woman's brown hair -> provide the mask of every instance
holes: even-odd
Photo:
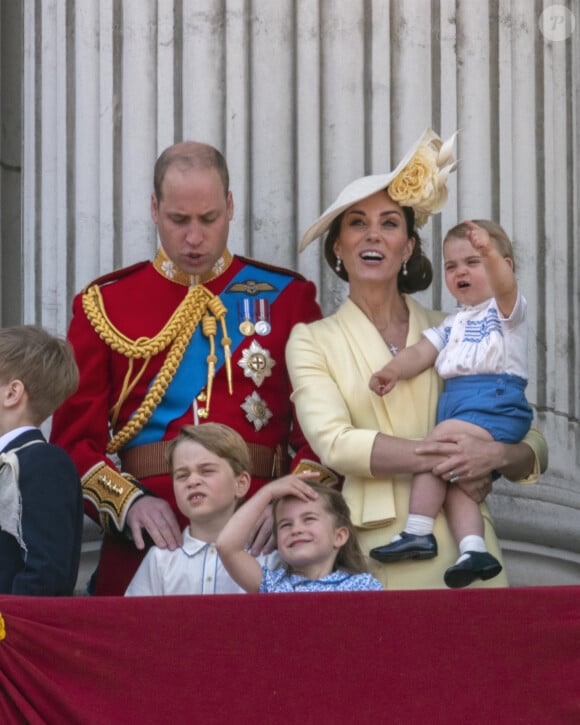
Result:
[[[410,294],[427,289],[431,284],[433,277],[433,269],[431,261],[423,253],[421,239],[415,227],[415,216],[412,207],[401,207],[406,222],[408,238],[412,238],[415,242],[411,256],[407,261],[406,269],[407,275],[403,274],[402,268],[399,272],[397,282],[399,292]],[[334,243],[339,234],[344,212],[331,221],[324,244],[324,252],[326,260],[333,271],[342,279],[348,282],[348,274],[342,264],[337,272],[336,267],[337,258],[334,249]]]

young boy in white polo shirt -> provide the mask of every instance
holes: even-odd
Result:
[[[248,491],[251,480],[251,461],[247,446],[239,434],[228,426],[216,423],[184,426],[176,438],[168,445],[167,458],[173,480],[175,497],[179,509],[190,521],[183,533],[182,545],[174,551],[153,546],[148,552],[125,592],[127,596],[245,593],[232,579],[219,560],[215,545],[217,537]],[[266,556],[261,556],[257,559],[272,568],[280,561],[276,552]]]

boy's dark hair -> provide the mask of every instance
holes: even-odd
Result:
[[[183,426],[178,434],[168,445],[166,451],[166,458],[171,474],[173,470],[173,460],[175,449],[179,443],[186,441],[196,442],[219,457],[227,461],[237,477],[244,472],[250,473],[252,469],[251,459],[248,448],[244,440],[235,430],[224,424],[216,423],[206,423],[197,426],[193,425]]]
[[[350,517],[350,510],[342,494],[329,486],[311,481],[305,482],[317,492],[325,510],[332,515],[335,521],[336,527],[346,527],[348,531],[348,538],[344,545],[339,549],[337,557],[335,561],[334,570],[343,570],[351,574],[368,573],[368,566],[357,539],[356,533]],[[276,515],[279,502],[288,497],[275,500],[273,505],[274,527],[274,534],[277,534],[277,520]]]
[[[65,339],[52,335],[40,326],[26,325],[4,328],[0,328],[0,384],[7,384],[14,380],[21,380],[27,393],[29,410],[38,426],[47,418],[78,388],[79,374],[72,347]]]

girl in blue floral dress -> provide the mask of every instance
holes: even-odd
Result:
[[[349,509],[341,493],[329,487],[307,480],[312,474],[305,473],[298,475],[290,475],[272,482],[261,489],[234,514],[218,537],[217,548],[222,562],[233,579],[247,592],[346,591],[381,590],[382,584],[369,573],[351,522]],[[269,505],[273,503],[274,533],[282,566],[274,570],[260,564],[246,549],[247,544]]]

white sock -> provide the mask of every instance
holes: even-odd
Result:
[[[417,514],[409,514],[404,530],[407,533],[417,535],[427,535],[433,533],[434,523],[434,519],[430,517]],[[396,535],[390,542],[395,542],[401,539],[401,535]]]
[[[427,535],[433,532],[435,518],[417,514],[409,514],[404,530],[408,533],[418,535]]]
[[[473,551],[478,552],[487,552],[487,548],[484,540],[481,536],[475,535],[466,535],[459,543],[459,550],[461,555],[458,559],[456,563],[459,563],[468,558],[467,552]]]

